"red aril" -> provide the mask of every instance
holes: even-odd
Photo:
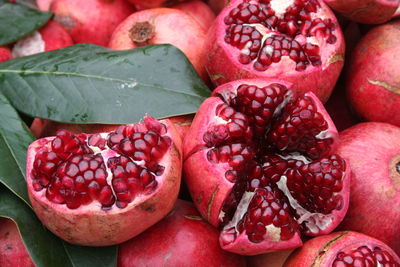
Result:
[[[0,46],[0,62],[2,62],[8,60],[12,58],[11,56],[11,52],[9,48],[6,46]]]
[[[304,93],[311,90],[324,104],[331,94],[343,66],[345,45],[340,27],[334,15],[322,0],[232,0],[218,16],[209,32],[206,42],[208,53],[206,67],[212,81],[218,85],[234,80],[248,78],[282,78],[294,84],[293,90]]]
[[[222,248],[232,252],[247,255],[252,255],[301,246],[301,233],[314,236],[330,233],[342,220],[347,210],[349,193],[349,168],[343,158],[331,153],[338,141],[338,133],[328,114],[319,100],[313,93],[295,94],[292,84],[281,80],[250,79],[231,82],[219,87],[203,102],[196,115],[184,141],[184,176],[194,202],[203,217],[216,227],[221,228],[220,241]]]
[[[46,227],[61,238],[71,243],[89,246],[103,246],[121,243],[139,234],[164,217],[172,208],[177,198],[181,175],[181,140],[172,123],[168,120],[157,121],[153,118],[146,116],[143,123],[120,126],[117,130],[106,133],[90,134],[74,134],[65,130],[60,130],[55,137],[42,138],[29,145],[27,156],[27,180],[29,197],[35,212]]]
[[[400,253],[400,233],[397,226],[400,222],[400,128],[386,123],[370,122],[358,124],[340,133],[341,141],[336,152],[350,163],[352,176],[351,183],[350,205],[349,210],[343,222],[340,227],[340,229],[360,232],[379,239],[386,243],[398,253]]]
[[[208,80],[204,65],[204,60],[203,49],[206,33],[204,29],[190,16],[184,12],[176,9],[168,8],[157,8],[139,11],[131,15],[118,26],[113,33],[109,44],[109,48],[119,50],[130,49],[143,46],[157,44],[171,44],[177,47],[186,55],[202,78]],[[179,35],[175,32],[179,28]]]
[[[191,0],[193,1],[186,2],[176,5],[172,6],[172,8],[178,9],[184,12],[189,15],[195,20],[196,20],[203,29],[207,32],[210,27],[215,19],[215,15],[208,5],[201,1],[197,0]]]
[[[12,51],[13,58],[21,57],[49,51],[63,48],[74,44],[69,34],[57,23],[53,21],[49,21],[46,25],[37,31],[30,35],[20,40],[14,44]]]
[[[392,249],[382,242],[378,240],[360,233],[347,231],[333,233],[329,235],[317,237],[308,241],[300,248],[290,255],[283,267],[298,267],[321,266],[344,267],[356,266],[375,267],[382,266],[400,267],[400,259]]]
[[[218,240],[218,231],[202,219],[200,215],[191,202],[178,200],[175,205],[173,210],[161,221],[137,237],[124,243],[119,246],[118,267],[151,266],[208,266],[213,267],[228,266],[233,267],[238,266],[246,266],[244,257],[227,252],[220,248]]]
[[[135,11],[133,7],[125,0],[87,0],[83,1],[79,0],[53,0],[49,10],[55,14],[54,20],[61,24],[69,33],[75,43],[88,43],[106,46],[108,44],[110,37],[116,26]]]

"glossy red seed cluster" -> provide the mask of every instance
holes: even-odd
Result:
[[[378,247],[371,248],[367,246],[361,246],[349,252],[339,252],[336,257],[331,267],[359,267],[357,266],[370,267],[380,266],[385,267],[399,267],[400,264],[394,260],[392,256],[386,251]]]
[[[280,16],[271,8],[271,0],[260,0],[258,4],[252,3],[248,0],[245,0],[230,11],[229,15],[224,18],[226,26],[225,42],[241,50],[239,57],[239,62],[243,64],[249,64],[253,62],[254,69],[261,71],[266,71],[271,64],[280,62],[283,56],[287,56],[296,63],[296,70],[301,71],[306,69],[308,65],[318,66],[322,64],[320,56],[320,51],[319,46],[308,42],[301,44],[295,40],[296,36],[301,35],[305,37],[323,36],[328,44],[334,44],[336,41],[336,36],[334,35],[335,25],[331,19],[311,18],[311,14],[316,13],[320,7],[318,1],[314,0],[295,0],[293,4],[287,8],[284,14]],[[263,41],[263,36],[258,27],[264,28],[269,35]]]

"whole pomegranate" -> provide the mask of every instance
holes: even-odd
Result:
[[[39,10],[44,11],[49,11],[50,9],[50,7],[51,3],[55,0],[36,0],[36,4]]]
[[[172,8],[178,9],[184,12],[189,15],[200,24],[201,27],[207,32],[210,27],[215,19],[215,15],[208,5],[201,1],[197,0],[193,0],[193,1],[186,2],[176,5],[172,6]]]
[[[345,46],[341,30],[334,15],[322,0],[232,0],[218,16],[208,34],[206,44],[208,53],[206,67],[212,81],[219,85],[234,80],[246,78],[271,78],[280,77],[294,84],[293,89],[299,92],[311,91],[325,103],[334,87],[344,63],[344,54]]]
[[[10,219],[0,218],[0,267],[35,267],[27,251],[21,238],[17,227],[15,223]]]
[[[166,6],[170,6],[181,2],[185,2],[187,0],[144,0],[146,1],[140,0],[127,0],[131,3],[138,6],[142,9],[156,8],[159,7]]]
[[[289,250],[283,250],[252,256],[247,257],[247,260],[248,266],[255,267],[282,267],[284,263],[289,256],[293,251],[293,249]]]
[[[358,124],[344,131],[340,134],[341,142],[337,149],[338,154],[350,162],[352,174],[351,186],[350,203],[349,211],[340,227],[344,230],[350,230],[364,233],[373,237],[378,238],[389,245],[398,253],[400,253],[400,232],[396,226],[400,224],[400,128],[389,124],[376,122],[363,123]]]
[[[179,48],[186,55],[202,78],[207,80],[207,75],[205,71],[203,49],[206,33],[204,29],[190,16],[184,12],[176,9],[168,8],[158,8],[139,11],[131,15],[118,26],[113,33],[109,44],[109,48],[119,50],[128,49],[155,44],[164,44],[169,43]],[[179,34],[176,33],[177,29],[179,29]]]
[[[46,25],[37,31],[30,35],[22,39],[15,43],[12,50],[12,54],[13,58],[14,58],[32,55],[38,53],[45,52],[62,48],[72,45],[74,44],[69,34],[57,23],[53,21],[49,21]]]
[[[213,227],[203,220],[198,212],[195,208],[192,203],[178,199],[173,210],[161,221],[137,237],[124,243],[119,246],[118,267],[151,266],[213,266],[217,267],[224,266],[246,266],[244,257],[227,252],[220,248],[218,240],[218,230]]]
[[[55,12],[54,20],[61,24],[70,34],[75,43],[88,43],[106,46],[108,44],[110,37],[116,26],[135,11],[133,7],[124,0],[87,0],[83,1],[79,0],[54,0],[50,6],[50,11]]]
[[[380,266],[387,266],[400,267],[400,259],[392,249],[382,242],[378,240],[360,233],[346,231],[333,233],[329,235],[317,237],[308,241],[300,248],[290,255],[288,259],[283,266],[288,267],[330,266],[337,267],[363,266],[367,267]]]
[[[349,189],[349,169],[345,161],[339,156],[331,153],[338,141],[338,133],[328,114],[316,96],[310,92],[298,95],[293,90],[293,85],[283,80],[250,79],[231,82],[218,87],[201,105],[196,115],[184,141],[184,176],[194,202],[203,217],[216,227],[221,228],[220,241],[222,248],[235,253],[247,255],[254,255],[276,250],[289,249],[301,246],[301,233],[314,236],[330,233],[342,220],[347,210]]]
[[[340,14],[353,21],[366,24],[378,24],[386,22],[392,18],[399,15],[400,11],[399,7],[400,1],[398,0],[324,0],[331,8],[340,13]]]
[[[10,49],[6,46],[0,46],[0,62],[2,62],[8,60],[12,58]]]
[[[376,121],[385,122],[400,126],[400,109],[398,108],[400,104],[400,78],[400,69],[398,65],[398,58],[400,58],[400,21],[394,21],[392,22],[378,26],[369,31],[361,40],[356,47],[348,65],[346,88],[349,100],[355,112],[362,118],[369,121]]]
[[[172,123],[168,120],[159,121],[145,115],[143,123],[121,126],[116,130],[108,133],[92,134],[74,134],[65,130],[60,130],[55,137],[42,138],[29,145],[27,156],[27,180],[29,197],[35,212],[46,227],[61,238],[73,244],[92,246],[103,246],[121,243],[139,234],[163,218],[172,208],[177,198],[181,176],[181,140]]]

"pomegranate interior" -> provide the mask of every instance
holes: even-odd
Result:
[[[346,249],[337,253],[336,257],[333,262],[332,267],[342,267],[363,266],[367,267],[380,266],[388,266],[399,267],[400,263],[395,260],[391,254],[387,251],[383,249],[378,246],[365,245],[352,249],[353,248]]]
[[[210,127],[202,137],[208,150],[207,158],[212,164],[226,165],[225,179],[236,184],[226,199],[219,216],[223,239],[226,244],[233,242],[237,236],[245,231],[250,241],[257,243],[265,240],[266,231],[278,232],[279,240],[290,240],[300,229],[311,235],[316,235],[332,221],[332,212],[343,208],[343,199],[341,193],[346,166],[345,161],[337,155],[332,155],[331,150],[336,132],[326,119],[327,115],[318,99],[313,95],[308,93],[296,98],[283,84],[274,83],[261,88],[253,85],[243,84],[232,90],[218,91],[213,94],[222,100],[216,110],[216,125]]]
[[[260,71],[264,71],[268,69],[270,65],[281,61],[282,57],[286,57],[295,62],[297,71],[303,71],[309,66],[319,66],[322,64],[320,54],[321,46],[327,44],[334,44],[338,38],[335,35],[335,22],[329,18],[324,18],[320,11],[322,8],[318,0],[244,0],[230,11],[228,15],[223,19],[227,26],[224,39],[226,43],[240,50],[240,54],[238,58],[239,62],[243,64],[252,64],[255,70]]]
[[[108,209],[115,204],[119,208],[124,208],[138,196],[152,193],[157,187],[157,178],[164,173],[164,167],[159,163],[171,145],[171,140],[167,133],[164,125],[146,116],[144,124],[129,125],[121,126],[113,132],[97,134],[74,134],[61,129],[53,139],[47,139],[47,143],[37,152],[31,173],[32,184],[35,191],[46,190],[46,198],[54,203],[64,204],[71,209],[75,209],[83,205],[88,205],[93,202],[97,202],[102,209]]]

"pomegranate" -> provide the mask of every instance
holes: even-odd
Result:
[[[197,0],[192,0],[194,1],[191,1],[172,6],[172,8],[178,9],[186,13],[199,23],[202,28],[207,32],[210,27],[215,19],[215,15],[208,5],[201,1]]]
[[[284,263],[289,256],[293,251],[294,250],[282,250],[280,251],[267,253],[248,257],[247,256],[247,260],[248,266],[255,267],[282,267]]]
[[[398,16],[400,12],[399,6],[400,2],[399,0],[324,0],[331,8],[338,12],[342,15],[353,21],[366,24],[378,24],[386,22],[392,18]]]
[[[147,1],[139,0],[128,0],[128,1],[136,6],[139,6],[141,9],[145,9],[154,8],[165,6],[170,6],[181,2],[185,2],[187,0],[145,0]]]
[[[110,48],[118,50],[129,49],[148,45],[169,43],[179,48],[186,55],[202,78],[207,80],[207,75],[205,71],[204,64],[203,47],[206,36],[204,29],[190,16],[182,11],[170,8],[158,8],[139,11],[131,15],[118,26],[112,35],[109,45]],[[179,34],[175,33],[179,28]]]
[[[6,46],[0,46],[0,62],[1,62],[11,59],[11,53],[10,49]]]
[[[12,50],[12,54],[13,58],[14,58],[32,55],[38,53],[45,52],[62,48],[72,45],[74,44],[69,34],[57,23],[53,21],[49,21],[46,25],[37,31],[30,35],[22,39],[15,43]]]
[[[338,232],[327,235],[314,238],[305,243],[303,247],[297,249],[288,259],[283,266],[288,267],[330,266],[335,267],[358,266],[372,267],[375,266],[387,266],[400,267],[400,259],[392,249],[382,242],[378,240],[356,232],[347,232]]]
[[[119,246],[118,267],[149,266],[230,266],[246,266],[244,257],[227,252],[221,249],[218,242],[218,231],[202,219],[200,215],[191,202],[178,200],[169,215],[145,232],[135,238],[124,243]]]
[[[15,223],[10,219],[0,218],[0,267],[33,267],[35,266],[30,257],[27,251],[21,238],[17,227]]]
[[[203,102],[196,115],[184,141],[184,176],[192,197],[202,216],[215,226],[221,228],[220,241],[222,248],[235,253],[247,255],[261,254],[270,251],[295,248],[302,244],[300,237],[301,232],[313,236],[330,233],[341,221],[347,211],[349,185],[347,164],[340,156],[330,153],[338,141],[338,132],[318,98],[311,92],[298,96],[293,90],[293,85],[288,82],[279,80],[250,79],[231,82],[218,87],[208,99]]]
[[[391,227],[400,225],[400,128],[389,124],[376,122],[369,122],[356,125],[340,133],[341,142],[337,149],[337,153],[348,161],[351,166],[352,175],[350,201],[350,208],[340,228],[344,230],[350,230],[363,233],[379,239],[386,243],[396,251],[396,253],[400,253],[400,233],[397,227]]]
[[[50,7],[51,3],[55,0],[36,0],[36,4],[39,10],[44,11],[49,11],[50,9]]]
[[[348,65],[346,89],[351,104],[356,113],[362,118],[369,121],[376,121],[385,122],[400,126],[400,109],[398,108],[400,103],[400,81],[398,77],[400,76],[400,70],[398,66],[398,59],[400,56],[400,21],[394,21],[392,22],[378,26],[369,31],[361,40],[356,47]]]
[[[35,212],[46,227],[61,238],[73,244],[92,246],[103,246],[121,243],[137,235],[164,217],[172,208],[177,198],[181,175],[181,141],[172,123],[168,120],[159,121],[145,115],[143,123],[122,126],[108,133],[92,134],[74,134],[65,130],[60,130],[55,137],[42,138],[29,145],[27,156],[27,180],[29,197]]]
[[[345,46],[341,30],[335,17],[329,8],[320,0],[233,0],[218,16],[208,34],[206,44],[208,53],[206,67],[212,81],[219,85],[229,81],[246,78],[270,78],[281,77],[294,84],[293,90],[301,92],[311,91],[325,103],[329,97],[338,78],[344,62],[344,50]]]
[[[231,0],[207,0],[208,4],[210,7],[214,12],[214,13],[218,15],[221,11],[230,1]]]
[[[87,0],[83,1],[79,0],[53,0],[49,10],[55,13],[54,20],[61,24],[70,34],[75,43],[90,43],[105,46],[108,44],[110,36],[118,24],[135,11],[133,7],[124,0]]]

